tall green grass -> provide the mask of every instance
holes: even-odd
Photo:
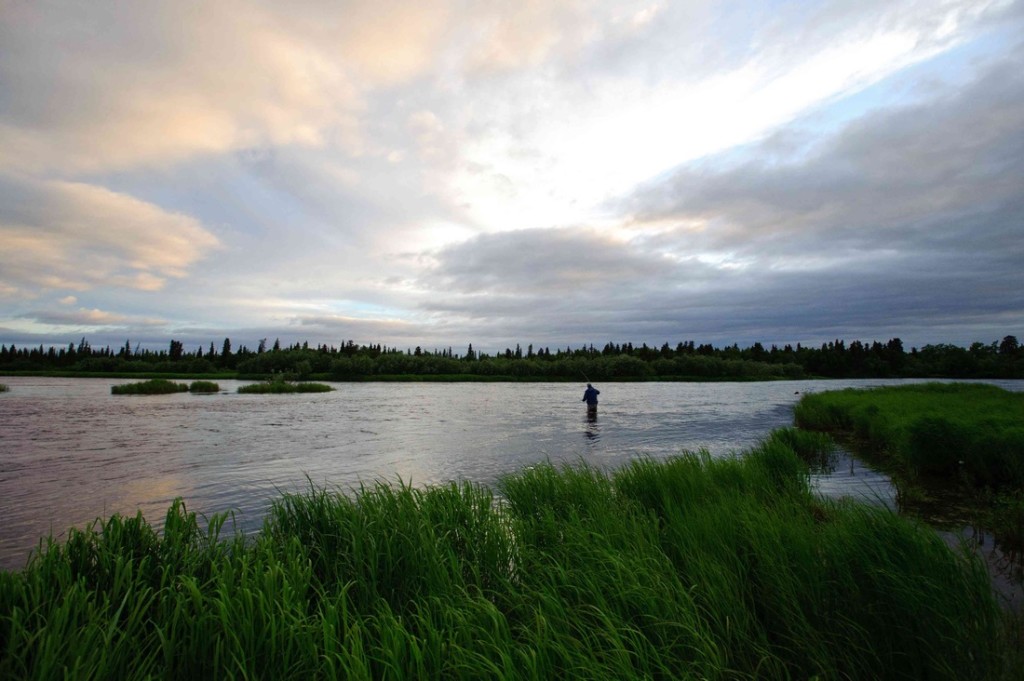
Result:
[[[216,382],[201,380],[199,381],[193,381],[189,386],[189,391],[193,393],[215,393],[220,391],[220,386]]]
[[[713,460],[706,454],[688,454],[665,462],[639,461],[611,474],[582,464],[574,467],[535,466],[503,479],[495,490],[464,482],[423,489],[380,483],[363,486],[351,496],[315,488],[276,500],[257,538],[221,537],[226,515],[215,516],[206,527],[178,500],[171,506],[160,534],[140,516],[116,517],[70,534],[64,544],[48,539],[23,572],[0,572],[0,678],[327,678],[688,679],[815,678],[996,679],[1005,671],[996,606],[984,570],[975,558],[951,551],[931,532],[883,510],[817,500],[808,489],[806,469],[782,437],[769,438],[743,459]]]
[[[292,382],[277,379],[238,387],[238,393],[249,394],[278,394],[331,392],[334,389],[330,386],[325,384],[312,382]]]
[[[145,381],[112,386],[111,393],[116,395],[161,394],[170,394],[180,392],[185,392],[189,390],[189,386],[185,384],[179,383],[164,379],[157,378]]]
[[[1024,393],[1012,393],[991,385],[977,384],[924,384],[859,390],[850,389],[802,396],[795,409],[795,423],[802,428],[844,433],[852,436],[875,454],[911,477],[935,477],[995,488],[1018,489],[1024,486]]]
[[[837,458],[837,449],[836,444],[832,437],[827,433],[805,430],[793,427],[776,429],[767,436],[766,443],[777,443],[789,448],[805,463],[815,472],[830,472],[834,469]]]

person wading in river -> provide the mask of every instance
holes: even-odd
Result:
[[[586,401],[588,413],[596,413],[598,404],[598,400],[597,396],[601,393],[589,383],[588,384],[581,401]]]

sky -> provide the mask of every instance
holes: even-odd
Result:
[[[139,2],[0,0],[0,342],[21,346],[78,343],[164,347],[174,338],[187,347],[305,342],[489,350],[631,343],[785,344],[901,338],[906,345],[990,343],[1024,329],[1024,0],[618,1],[537,0],[491,1],[143,0]]]

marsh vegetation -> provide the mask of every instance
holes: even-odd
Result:
[[[860,390],[849,389],[802,396],[794,411],[795,423],[802,428],[829,432],[848,439],[858,452],[891,474],[901,490],[904,501],[934,516],[952,511],[961,515],[959,519],[989,528],[1007,548],[1018,553],[1024,549],[1024,394],[1006,391],[992,385],[935,383]]]
[[[145,381],[112,386],[111,393],[117,395],[146,395],[169,394],[180,392],[187,392],[189,388],[188,384],[179,383],[164,379],[157,378]]]
[[[192,381],[189,386],[189,391],[193,393],[216,393],[220,391],[220,386],[216,382],[208,381]]]
[[[193,381],[189,384],[175,382],[164,378],[155,378],[149,380],[112,386],[111,393],[117,395],[147,395],[170,394],[181,392],[201,393],[215,393],[220,391],[219,385],[211,381]]]
[[[0,677],[181,678],[698,678],[997,679],[1006,672],[1006,646],[987,576],[975,558],[952,551],[930,531],[882,509],[819,500],[809,490],[805,468],[794,451],[818,446],[790,432],[769,437],[740,460],[688,454],[662,462],[641,459],[610,473],[587,466],[536,466],[503,478],[494,490],[466,482],[419,489],[384,483],[363,486],[351,495],[317,488],[278,499],[254,540],[224,533],[228,516],[217,515],[205,526],[177,500],[170,508],[161,534],[139,516],[117,516],[44,545],[23,572],[0,572]]]
[[[298,382],[287,380],[281,377],[276,377],[270,380],[238,387],[237,393],[246,394],[284,394],[329,392],[334,389],[330,386],[322,383],[306,382]]]

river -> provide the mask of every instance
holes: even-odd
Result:
[[[313,485],[346,491],[379,480],[420,486],[465,479],[490,485],[502,475],[539,462],[573,463],[582,461],[605,468],[616,468],[637,457],[663,458],[687,450],[707,449],[714,457],[744,450],[775,428],[792,424],[792,407],[804,392],[883,385],[912,381],[870,380],[733,383],[599,383],[601,405],[595,419],[588,418],[579,385],[562,383],[334,383],[331,393],[287,395],[239,395],[239,381],[220,381],[221,393],[209,395],[115,396],[109,390],[126,379],[0,378],[11,390],[0,395],[0,569],[20,569],[43,535],[65,536],[67,528],[116,513],[133,514],[139,510],[158,527],[173,498],[183,497],[188,509],[205,514],[233,510],[239,530],[258,531],[269,503],[283,492],[299,492]],[[814,483],[826,494],[852,494],[889,504],[892,493],[884,479],[852,461]],[[1024,381],[992,381],[1011,390],[1024,390]]]

